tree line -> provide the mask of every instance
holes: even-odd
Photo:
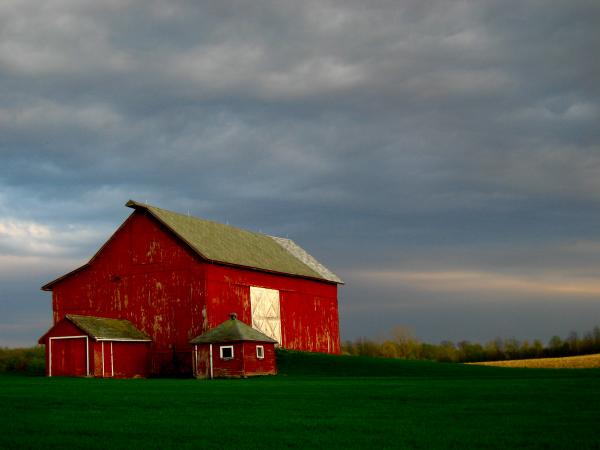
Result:
[[[360,338],[353,341],[346,341],[342,343],[342,353],[349,355],[407,359],[420,359],[443,362],[475,362],[552,357],[571,356],[600,353],[600,327],[596,326],[591,330],[580,335],[574,331],[568,334],[565,338],[555,335],[545,344],[538,339],[531,341],[512,338],[497,338],[484,344],[464,340],[456,343],[451,341],[443,341],[439,344],[431,344],[419,341],[414,335],[411,329],[404,327],[395,327],[389,335],[381,339]]]
[[[29,348],[8,348],[0,347],[0,373],[10,372],[15,373],[21,373],[31,375],[43,375],[45,367],[45,354],[43,345]]]

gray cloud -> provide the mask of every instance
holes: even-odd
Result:
[[[483,1],[478,3],[437,1],[371,2],[194,2],[86,1],[50,0],[42,6],[33,1],[3,2],[0,9],[0,248],[2,270],[18,278],[19,258],[41,258],[35,263],[58,275],[66,263],[87,259],[128,213],[122,204],[132,198],[274,234],[290,235],[348,278],[341,304],[343,333],[350,337],[375,332],[379,322],[363,327],[352,313],[364,302],[367,286],[378,294],[369,299],[372,317],[383,317],[380,327],[409,318],[424,338],[438,339],[435,317],[448,315],[486,322],[471,334],[486,339],[492,323],[503,324],[520,297],[523,310],[522,332],[554,333],[556,321],[540,311],[530,294],[516,294],[507,309],[491,309],[488,298],[503,303],[500,294],[484,292],[465,306],[457,295],[433,294],[395,280],[401,303],[393,287],[376,288],[353,273],[378,271],[467,272],[532,276],[597,276],[596,250],[598,241],[600,176],[600,64],[595,56],[600,42],[600,7],[594,2]],[[598,317],[600,306],[573,306],[567,294],[556,295],[569,329],[589,325],[581,317]],[[36,299],[38,285],[21,277],[9,295]],[[441,305],[424,298],[450,298]],[[2,290],[0,303],[9,296]]]

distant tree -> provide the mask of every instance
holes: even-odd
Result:
[[[45,370],[45,353],[44,346],[38,346],[27,348],[8,348],[0,347],[0,373],[9,372],[33,375],[43,375]]]
[[[420,358],[423,359],[433,361],[439,361],[440,357],[439,346],[431,344],[426,343],[422,343],[420,347]]]
[[[532,352],[532,357],[537,358],[541,358],[544,354],[544,347],[542,342],[538,339],[537,339],[533,341]]]
[[[564,348],[564,344],[562,339],[557,335],[553,335],[548,344],[548,352],[549,356],[560,356],[562,353]]]
[[[352,355],[356,355],[355,346],[355,345],[352,341],[348,340],[345,340],[341,345],[341,353],[343,354]]]
[[[484,352],[486,356],[486,360],[492,361],[505,359],[504,352],[504,343],[501,338],[497,338],[493,340],[486,343],[484,347]]]
[[[362,356],[381,356],[379,349],[379,345],[376,343],[363,337],[364,338],[359,338],[356,342],[354,346],[355,355]]]
[[[389,340],[385,341],[381,344],[381,355],[386,358],[399,358],[399,354],[397,345],[393,342]]]
[[[469,362],[480,361],[485,359],[485,352],[483,347],[478,343],[472,343],[468,341],[460,341],[457,346],[459,351],[458,355],[460,361],[465,362]]]
[[[581,343],[579,339],[578,333],[572,330],[566,340],[569,350],[569,354],[574,355],[576,355],[580,354]]]
[[[506,359],[514,359],[518,358],[520,354],[521,344],[516,338],[510,338],[504,341],[504,351]]]
[[[533,349],[531,345],[528,340],[525,340],[521,342],[517,357],[520,358],[530,358],[534,357],[533,352],[534,354]]]
[[[593,340],[595,349],[599,351],[600,351],[600,327],[596,325],[592,331]]]
[[[445,362],[459,362],[458,352],[456,347],[453,342],[449,341],[442,341],[439,345],[438,361]]]
[[[418,357],[420,344],[414,336],[414,330],[411,328],[403,326],[398,326],[393,328],[390,334],[391,336],[391,341],[395,344],[397,357],[405,359],[414,359]]]

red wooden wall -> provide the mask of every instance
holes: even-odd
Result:
[[[277,373],[274,343],[246,342],[213,343],[213,378],[240,377],[260,375],[274,375]],[[195,350],[196,358],[196,369],[195,374],[200,378],[210,378],[210,364],[209,360],[210,356],[209,348],[210,344],[198,344]],[[229,346],[230,345],[234,347],[234,359],[225,360],[220,358],[220,346]],[[262,345],[264,349],[264,358],[259,360],[256,356],[256,345]]]
[[[152,337],[150,373],[191,372],[191,347],[188,341],[228,319],[231,312],[236,312],[240,320],[250,324],[250,285],[279,290],[282,327],[282,347],[298,350],[339,353],[339,331],[336,284],[209,263],[205,262],[146,212],[136,209],[94,257],[88,266],[59,281],[52,286],[54,319],[56,324],[66,313],[126,319]]]
[[[140,212],[134,212],[96,255],[89,266],[53,286],[53,301],[54,321],[60,320],[66,314],[77,314],[130,320],[137,327],[153,338],[151,373],[166,373],[174,371],[191,371],[189,340],[205,331],[204,307],[204,282],[203,269],[196,256],[180,243],[158,223]]]
[[[114,372],[114,377],[119,378],[135,377],[136,376],[145,377],[149,375],[149,344],[142,342],[113,342]]]
[[[40,339],[40,343],[45,344],[46,354],[46,375],[57,376],[87,376],[89,367],[89,376],[106,377],[127,378],[136,376],[145,377],[149,375],[149,350],[150,346],[148,342],[102,341],[96,341],[65,318],[58,323]],[[86,343],[88,348],[86,353]]]
[[[237,313],[238,319],[251,326],[250,286],[254,286],[279,290],[282,337],[281,345],[285,348],[316,352],[339,353],[339,326],[338,317],[337,284],[321,282],[295,277],[288,277],[256,271],[205,263],[207,309],[209,327],[214,327],[228,319],[231,312]]]
[[[94,342],[93,349],[93,368],[92,375],[96,377],[113,378],[147,377],[150,373],[150,343],[146,342],[106,341]]]
[[[247,376],[254,375],[274,375],[277,373],[275,349],[274,344],[270,343],[250,342],[244,342],[243,345],[244,371]],[[262,345],[264,350],[264,359],[258,359],[256,355],[256,345]]]
[[[46,375],[59,376],[86,376],[88,368],[87,357],[92,351],[92,344],[87,336],[78,328],[64,319],[44,335],[40,342],[45,344]],[[86,344],[90,347],[86,353]],[[66,337],[73,337],[75,338],[63,339]],[[58,339],[52,339],[50,343],[50,338],[60,338]],[[90,374],[93,368],[90,366]]]

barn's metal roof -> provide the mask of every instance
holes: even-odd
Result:
[[[190,341],[191,344],[211,343],[222,342],[246,341],[269,342],[276,343],[277,341],[259,331],[240,321],[234,315],[228,320],[227,320],[216,327],[198,336]]]
[[[106,318],[89,316],[67,314],[65,317],[88,335],[97,340],[111,340],[134,341],[151,341],[150,337],[135,327],[132,323],[127,320],[123,320]]]
[[[343,284],[343,281],[336,275],[318,261],[311,255],[298,245],[291,239],[272,236],[268,236],[273,239],[291,254],[313,270],[320,274],[323,279]]]
[[[125,205],[135,209],[142,209],[147,211],[185,242],[197,253],[202,257],[207,260],[269,271],[313,278],[341,284],[342,280],[299,246],[291,240],[282,238],[274,237],[203,219],[166,210],[131,200]]]

